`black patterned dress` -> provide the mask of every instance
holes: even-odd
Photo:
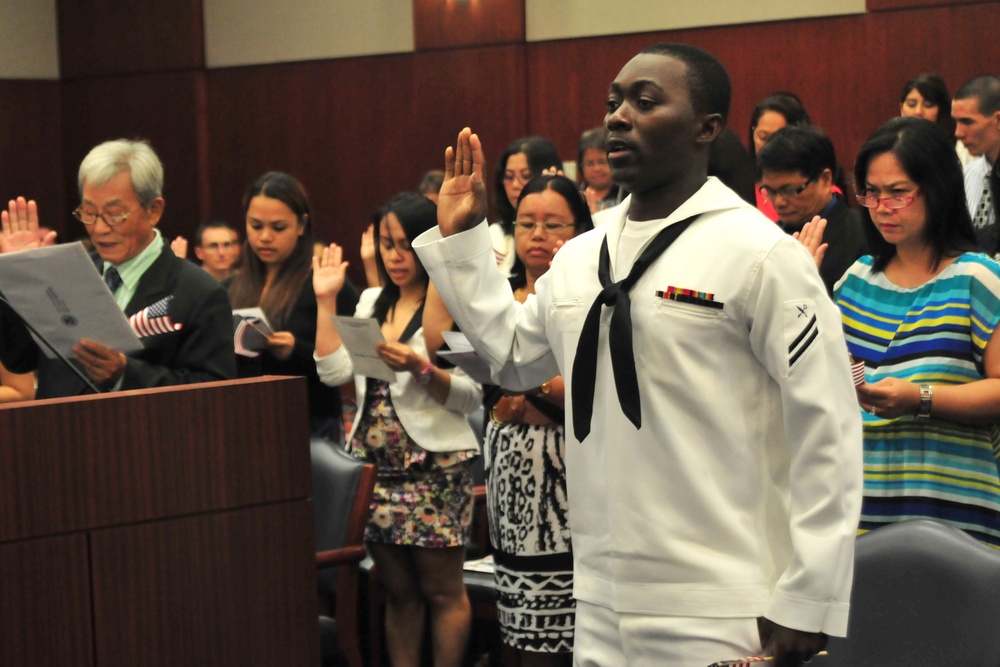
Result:
[[[521,650],[550,653],[572,652],[574,631],[575,601],[572,595],[572,555],[565,476],[565,445],[562,425],[541,426],[512,423],[490,423],[486,429],[485,462],[491,541],[494,547],[495,577],[498,599],[498,614],[504,642]]]

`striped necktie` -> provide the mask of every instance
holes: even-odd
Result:
[[[123,281],[119,273],[115,267],[109,266],[105,272],[104,276],[104,280],[113,296],[121,285],[122,285]]]

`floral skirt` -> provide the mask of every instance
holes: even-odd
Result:
[[[478,454],[475,450],[454,452],[433,452],[423,449],[406,434],[392,404],[388,383],[369,378],[364,408],[357,418],[361,420],[349,445],[352,454],[378,466],[378,475],[365,538],[369,542],[436,548],[462,546],[470,540],[473,504],[473,483],[468,463]]]

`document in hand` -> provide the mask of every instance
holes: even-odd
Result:
[[[355,374],[382,380],[392,383],[397,381],[396,374],[378,355],[375,349],[375,344],[386,341],[375,318],[359,318],[344,316],[334,316],[332,320],[352,361]]]
[[[467,373],[471,379],[482,384],[494,384],[490,369],[474,350],[465,335],[459,332],[445,331],[442,335],[450,350],[440,350],[437,355],[453,363]]]
[[[46,341],[67,358],[73,357],[72,348],[83,338],[91,339],[120,352],[128,354],[142,350],[142,344],[80,242],[74,243],[21,251],[0,255],[0,291],[16,312]],[[46,355],[52,356],[43,344]]]

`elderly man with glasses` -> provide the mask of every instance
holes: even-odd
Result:
[[[789,234],[800,232],[806,223],[816,217],[827,220],[823,239],[827,247],[819,265],[820,273],[828,292],[832,294],[834,285],[857,258],[867,253],[866,224],[861,214],[855,209],[850,208],[834,185],[834,173],[837,169],[835,152],[831,141],[823,132],[812,126],[789,126],[776,131],[761,148],[756,157],[757,175],[761,183],[761,192],[773,205],[779,217],[778,224]]]
[[[119,306],[131,320],[143,343],[143,350],[127,356],[94,340],[81,340],[74,348],[72,362],[102,391],[147,388],[228,379],[236,377],[230,306],[225,290],[205,272],[172,253],[156,226],[164,211],[162,163],[149,145],[141,141],[117,140],[103,143],[90,151],[81,164],[78,177],[81,203],[72,214],[84,224],[95,250],[94,261]],[[38,371],[38,398],[70,396],[90,392],[86,383],[61,361],[47,358],[32,339],[19,317],[6,306],[0,306],[0,361],[14,372]],[[53,244],[56,236],[39,229],[36,204],[18,198],[3,213],[0,253]]]

